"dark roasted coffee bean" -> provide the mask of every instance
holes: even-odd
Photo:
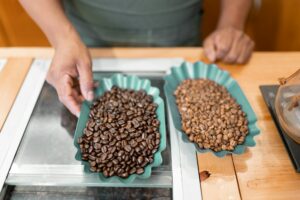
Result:
[[[123,139],[127,137],[127,134],[123,133],[121,135],[121,139]]]
[[[148,147],[151,151],[153,149],[153,145],[152,144],[148,144]]]
[[[152,163],[153,162],[153,158],[149,158],[149,163]]]
[[[93,172],[96,172],[97,170],[97,168],[96,167],[92,167],[89,169]]]
[[[119,135],[117,135],[116,138],[116,140],[120,141],[121,140],[121,136]]]
[[[118,152],[118,157],[121,157],[124,153],[124,151],[122,150]]]
[[[136,172],[136,168],[134,167],[130,169],[129,174],[134,174]]]
[[[142,146],[146,147],[147,145],[148,144],[144,141],[141,142]]]
[[[105,161],[105,160],[107,157],[107,153],[103,153],[100,158],[102,160],[100,161]]]
[[[114,175],[114,171],[112,170],[111,169],[108,176],[110,177]]]
[[[135,162],[136,161],[136,157],[134,156],[131,158],[132,162]]]
[[[139,148],[141,147],[136,147],[135,150],[138,154],[139,153],[141,149]]]
[[[100,149],[101,148],[101,144],[97,143],[95,144],[94,145],[95,150],[96,149]]]
[[[96,143],[100,141],[100,137],[95,137],[94,139],[93,137],[93,142]]]
[[[113,154],[111,152],[109,155],[108,153],[107,159],[110,160],[113,156]]]
[[[128,132],[131,132],[129,133],[136,131],[134,128],[130,128],[129,130],[128,128]]]
[[[126,115],[130,116],[131,115],[134,113],[130,110],[126,112]]]
[[[97,158],[96,161],[97,164],[101,163],[101,159],[99,158]]]
[[[132,148],[135,148],[138,144],[135,140],[131,140],[130,144]]]
[[[134,127],[134,128],[138,128],[139,127],[139,123],[136,119],[132,121],[132,123]]]
[[[90,166],[92,167],[96,166],[96,162],[95,161],[91,161],[93,162],[90,162]]]
[[[121,176],[123,178],[127,178],[128,177],[128,173],[126,172],[124,173],[122,173]]]
[[[82,135],[77,141],[81,150],[82,155],[82,159],[90,163],[91,171],[101,173],[106,177],[115,176],[119,176],[125,178],[134,173],[140,174],[144,173],[144,168],[148,163],[153,162],[153,155],[156,151],[160,142],[160,138],[158,126],[159,122],[156,115],[157,104],[153,103],[153,98],[144,91],[137,92],[133,90],[121,89],[115,86],[111,90],[106,92],[100,97],[93,102],[89,116],[90,116]],[[233,129],[233,131],[239,131],[245,124],[240,121],[239,129]],[[240,136],[245,136],[241,134]]]
[[[106,128],[110,129],[111,127],[110,123],[106,123],[108,124],[105,124]]]
[[[139,164],[143,163],[144,159],[142,156],[139,156],[137,160]]]
[[[144,140],[140,137],[136,139],[136,142],[140,143],[140,142]]]
[[[142,168],[138,168],[136,172],[137,174],[141,174],[144,173],[144,169]]]
[[[106,177],[110,176],[109,175],[109,173],[106,169],[104,172],[103,170],[103,175]]]
[[[92,135],[94,133],[91,131],[87,130],[86,133],[87,138],[88,137]]]
[[[96,157],[91,155],[90,155],[87,157],[91,160],[96,160]]]
[[[104,135],[100,135],[102,141],[103,140],[108,140],[108,136]]]
[[[114,134],[116,131],[114,128],[110,128],[112,129],[109,129],[110,133]]]
[[[88,150],[89,153],[91,154],[94,149],[93,146],[90,146]]]
[[[112,167],[113,163],[112,162],[108,162],[107,165],[107,167]]]
[[[98,137],[100,135],[99,132],[95,132],[93,136],[94,137]]]
[[[149,162],[143,162],[140,166],[144,168],[148,163]]]
[[[102,152],[105,153],[107,152],[107,147],[105,146],[104,145],[101,149]]]
[[[160,142],[160,140],[158,139],[157,140],[156,138],[155,143],[157,146]]]
[[[130,152],[131,150],[131,146],[129,145],[127,145],[124,147],[125,151]]]
[[[127,147],[127,141],[125,140],[124,140],[121,142],[123,149],[126,145]]]
[[[124,171],[121,167],[120,169],[118,169],[117,173],[121,175]]]
[[[123,120],[119,120],[118,123],[120,125],[122,125],[126,122]]]
[[[155,154],[153,153],[157,152],[157,148],[155,148],[152,150],[152,154]]]
[[[116,139],[113,139],[109,144],[109,146],[114,146],[116,143]]]
[[[112,154],[116,151],[116,147],[114,146],[110,148],[109,152]]]
[[[116,165],[120,162],[116,159],[115,158],[112,162]]]

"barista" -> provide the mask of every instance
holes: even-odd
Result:
[[[91,63],[91,57],[87,47],[108,46],[195,46],[200,45],[199,36],[199,27],[201,23],[201,0],[95,0],[91,1],[85,0],[20,0],[20,2],[43,31],[55,49],[55,54],[46,80],[56,89],[60,100],[74,115],[79,116],[80,106],[84,99],[90,100],[94,99]],[[211,62],[218,60],[228,63],[245,63],[250,57],[255,43],[243,32],[245,21],[251,5],[251,0],[221,0],[221,11],[217,27],[203,42],[204,53]]]

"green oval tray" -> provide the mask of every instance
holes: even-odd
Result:
[[[162,164],[162,158],[161,153],[166,147],[166,133],[164,101],[162,99],[159,95],[159,89],[152,87],[148,79],[140,79],[136,76],[127,76],[120,74],[116,74],[109,78],[104,78],[99,80],[100,84],[98,88],[95,89],[95,96],[101,96],[105,91],[110,90],[113,86],[117,86],[121,88],[128,89],[138,90],[142,89],[146,91],[146,93],[153,96],[153,100],[158,106],[156,112],[158,119],[160,123],[159,131],[161,136],[161,141],[158,150],[154,155],[154,161],[146,166],[143,174],[138,175],[134,173],[126,178],[117,177],[119,176],[106,177],[101,173],[91,172],[89,169],[89,162],[81,160],[81,153],[80,148],[77,142],[79,137],[83,135],[83,131],[85,127],[86,123],[89,118],[89,115],[91,102],[84,101],[82,105],[80,115],[77,124],[74,137],[74,144],[77,149],[77,152],[74,158],[79,161],[84,165],[84,169],[85,173],[99,174],[99,179],[104,182],[108,182],[116,179],[124,183],[128,183],[132,182],[136,178],[146,179],[151,176],[152,167],[156,167]]]
[[[242,154],[247,146],[250,147],[255,146],[254,136],[259,134],[261,132],[256,125],[257,118],[255,114],[243,92],[237,82],[230,76],[228,72],[220,69],[214,64],[206,64],[202,62],[197,62],[193,64],[192,63],[184,62],[181,66],[177,67],[172,67],[169,75],[165,76],[165,83],[164,88],[168,103],[171,111],[174,124],[175,128],[181,133],[183,141],[191,143],[188,138],[186,134],[182,132],[181,122],[181,118],[178,110],[175,98],[174,93],[177,87],[183,80],[188,79],[204,78],[212,80],[225,87],[236,100],[242,106],[242,110],[247,114],[249,132],[245,139],[244,143],[240,145],[237,145],[233,151],[224,151],[215,152],[209,149],[201,149],[198,145],[194,144],[194,145],[198,152],[204,153],[205,152],[213,152],[216,156],[221,157],[231,153],[238,154]]]

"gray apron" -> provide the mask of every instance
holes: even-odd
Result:
[[[200,29],[200,20],[201,0],[65,0],[64,5],[66,14],[76,28],[85,44],[89,46],[194,46],[199,45]]]

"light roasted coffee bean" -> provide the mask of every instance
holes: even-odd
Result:
[[[233,151],[237,144],[241,144],[244,142],[245,138],[249,131],[248,128],[248,123],[246,116],[241,107],[230,94],[225,87],[222,86],[211,80],[205,79],[189,79],[183,81],[178,87],[175,92],[176,101],[181,117],[182,129],[187,135],[190,141],[196,143],[200,148],[209,149],[216,151],[226,150]]]

